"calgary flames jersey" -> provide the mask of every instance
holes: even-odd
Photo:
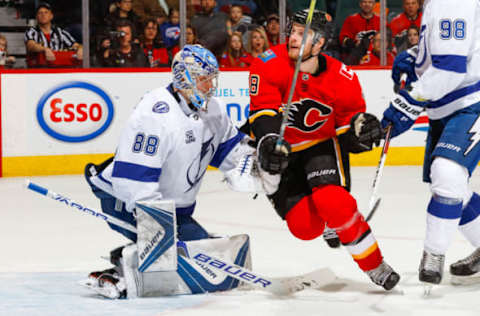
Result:
[[[285,140],[289,142],[292,147],[292,151],[300,151],[347,131],[350,126],[350,120],[357,112],[364,112],[366,107],[361,88],[356,74],[341,62],[326,55],[319,56],[320,70],[318,74],[313,74],[299,72],[295,87],[285,132]],[[289,58],[286,43],[266,51],[253,61],[250,70],[250,111],[249,122],[252,127],[258,118],[265,115],[278,117],[287,103],[290,88],[294,74],[295,62]]]

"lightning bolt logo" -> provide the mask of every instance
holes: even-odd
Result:
[[[475,146],[480,140],[480,116],[474,123],[470,129],[468,133],[471,134],[472,134],[470,138],[470,139],[472,142],[465,152],[464,151],[464,156],[466,156]]]

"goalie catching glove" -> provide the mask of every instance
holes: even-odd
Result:
[[[358,113],[352,117],[350,124],[349,137],[350,135],[350,146],[349,151],[353,153],[358,153],[371,150],[374,144],[378,146],[383,136],[383,132],[379,121],[374,115],[367,113]]]
[[[260,164],[260,168],[270,174],[281,174],[288,166],[288,157],[291,152],[290,144],[286,141],[282,140],[279,152],[276,149],[276,145],[279,138],[278,134],[271,133],[262,137],[259,142],[257,147],[258,159]]]

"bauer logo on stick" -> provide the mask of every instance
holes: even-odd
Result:
[[[81,142],[90,140],[100,135],[108,128],[112,121],[114,113],[114,109],[113,104],[109,96],[100,88],[92,84],[78,81],[59,84],[42,95],[37,105],[37,119],[41,127],[47,134],[56,139],[67,142]]]

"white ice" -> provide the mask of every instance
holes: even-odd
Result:
[[[480,285],[452,286],[449,282],[448,265],[470,253],[472,248],[459,233],[447,254],[445,274],[442,284],[433,288],[430,297],[423,297],[423,287],[418,280],[417,271],[423,246],[426,208],[429,198],[428,185],[421,183],[421,167],[388,167],[384,171],[379,192],[383,201],[370,223],[379,243],[386,261],[400,273],[402,278],[396,289],[388,293],[372,283],[357,267],[345,249],[330,249],[321,238],[307,242],[294,239],[263,195],[253,200],[252,195],[230,192],[221,181],[221,174],[216,171],[207,172],[194,216],[208,231],[231,235],[245,233],[250,235],[254,271],[270,277],[292,276],[309,272],[322,267],[330,267],[338,277],[335,283],[320,289],[303,291],[289,297],[279,298],[258,290],[225,292],[199,295],[111,301],[101,298],[76,284],[90,271],[109,267],[109,263],[101,258],[115,247],[125,243],[126,239],[109,229],[105,223],[23,188],[24,178],[0,178],[0,315],[167,315],[171,316],[190,315],[228,315],[297,316],[320,315],[350,316],[369,315],[407,316],[480,315]],[[101,209],[82,176],[51,176],[47,177],[32,177],[32,181],[96,209]],[[366,209],[375,168],[371,167],[352,167],[353,193],[361,210]],[[472,188],[477,191],[480,187],[478,176],[472,176]]]

